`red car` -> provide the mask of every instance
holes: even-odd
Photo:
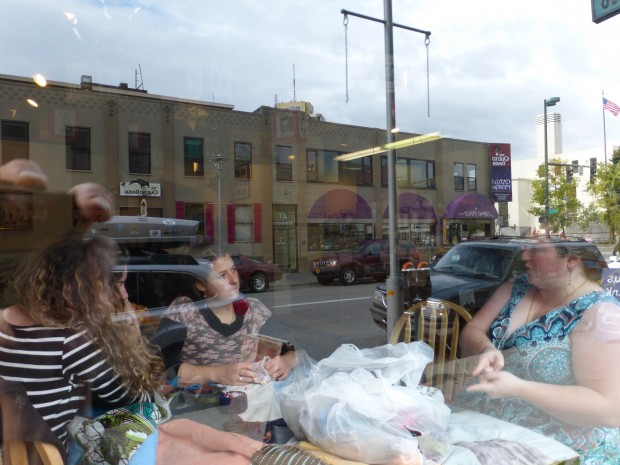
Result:
[[[280,280],[282,277],[282,271],[279,265],[271,263],[265,263],[241,254],[231,255],[238,272],[240,280],[240,289],[248,289],[252,292],[262,292],[269,288],[270,283]]]

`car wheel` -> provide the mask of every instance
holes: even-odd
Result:
[[[252,292],[260,293],[268,289],[269,285],[268,278],[264,273],[259,272],[252,275],[249,281],[249,287]]]
[[[323,285],[327,285],[331,284],[332,280],[331,278],[319,277],[317,277],[317,280],[319,284]]]
[[[355,269],[351,268],[345,268],[341,271],[340,278],[341,282],[345,285],[349,285],[354,284],[357,278],[357,277]]]

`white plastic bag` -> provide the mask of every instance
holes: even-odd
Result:
[[[449,446],[446,433],[450,410],[441,400],[427,396],[413,386],[393,385],[405,376],[419,381],[424,367],[432,357],[432,349],[429,357],[423,342],[359,350],[354,346],[344,345],[328,358],[317,363],[300,350],[297,354],[299,363],[292,373],[292,379],[281,388],[278,396],[283,417],[297,438],[307,440],[327,451],[347,459],[376,464],[424,464],[424,456],[437,460],[445,455]]]
[[[316,367],[322,377],[326,377],[334,372],[351,371],[357,368],[363,368],[377,374],[391,384],[401,381],[408,386],[417,386],[427,364],[433,360],[434,354],[433,349],[422,340],[409,343],[388,344],[371,348],[361,349],[351,344],[343,344],[328,357],[318,362]]]

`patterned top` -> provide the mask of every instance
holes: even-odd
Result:
[[[225,364],[251,358],[256,354],[260,329],[271,315],[271,311],[261,302],[254,298],[246,298],[250,308],[243,315],[239,315],[237,320],[230,325],[220,324],[221,328],[215,328],[210,325],[203,314],[189,297],[178,297],[170,306],[163,316],[183,324],[187,329],[187,334],[181,355],[181,361],[196,365],[216,365]],[[236,326],[240,328],[231,334],[225,330],[227,326]]]
[[[145,392],[140,399],[130,396],[121,385],[119,376],[108,362],[104,353],[93,338],[83,331],[45,327],[40,325],[26,326],[13,326],[0,318],[0,376],[6,380],[19,382],[25,387],[28,397],[33,405],[57,436],[65,443],[67,438],[66,426],[85,405],[87,397],[92,397],[93,407],[104,409],[115,408],[140,400],[150,400]]]
[[[580,321],[585,311],[593,305],[605,302],[618,304],[615,298],[602,292],[594,292],[578,297],[564,306],[552,310],[538,319],[516,329],[512,334],[508,335],[508,331],[512,314],[516,306],[532,286],[527,281],[527,275],[522,275],[515,279],[510,299],[495,319],[489,330],[489,336],[493,344],[503,352],[506,370],[523,379],[561,385],[575,385],[571,356],[571,342],[568,336]],[[484,393],[468,393],[464,395],[465,406],[509,422],[515,423],[551,437],[567,445],[581,455],[582,465],[616,465],[620,463],[620,428],[591,427],[587,428],[565,423],[538,409],[521,399],[514,398],[492,399]]]

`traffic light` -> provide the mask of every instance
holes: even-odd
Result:
[[[572,183],[573,179],[573,168],[571,165],[567,165],[566,168],[566,183]]]
[[[597,164],[597,159],[596,157],[592,157],[591,159],[590,157],[590,183],[595,183]]]

